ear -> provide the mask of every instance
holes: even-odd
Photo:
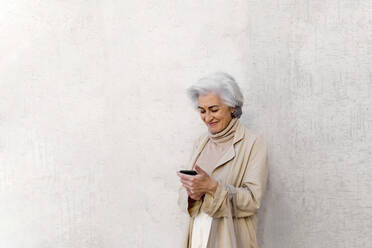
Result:
[[[235,107],[230,107],[231,117],[234,118],[235,116],[234,117]]]

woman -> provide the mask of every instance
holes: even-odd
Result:
[[[267,162],[267,148],[264,139],[246,128],[239,120],[242,114],[243,96],[235,80],[229,75],[225,73],[215,73],[199,80],[197,84],[188,89],[188,93],[199,112],[202,120],[208,128],[208,132],[197,139],[194,144],[191,158],[188,169],[193,169],[197,172],[196,176],[177,173],[182,184],[179,194],[179,205],[191,216],[188,231],[187,248],[227,248],[258,247],[256,238],[257,220],[257,214],[265,187],[268,173]]]

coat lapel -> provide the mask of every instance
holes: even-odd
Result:
[[[238,119],[238,124],[234,138],[232,144],[225,153],[218,161],[215,165],[213,169],[211,174],[219,167],[233,159],[235,157],[237,148],[236,145],[244,136],[244,131],[243,127],[239,121]]]
[[[235,151],[233,143],[231,146],[229,146],[227,150],[224,154],[217,162],[213,167],[212,172],[216,170],[215,169],[226,163],[231,160],[235,157]]]
[[[209,137],[210,136],[206,135],[201,139],[201,141],[198,146],[190,162],[189,168],[193,169],[194,166],[201,152],[207,143],[209,139]]]

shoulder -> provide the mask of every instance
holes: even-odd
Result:
[[[241,131],[243,134],[243,140],[248,143],[250,143],[254,146],[260,146],[265,147],[267,146],[265,137],[263,133],[256,130],[250,129],[241,123]]]
[[[194,146],[196,146],[196,147],[200,145],[203,141],[204,140],[208,138],[208,133],[206,132],[198,136],[197,137],[194,141]]]
[[[208,133],[204,133],[202,134],[196,137],[198,138],[194,139],[193,146],[192,148],[193,152],[198,149],[198,148],[202,143],[208,136]]]
[[[200,142],[206,138],[208,137],[208,133],[206,132],[203,133],[197,137],[196,142]]]

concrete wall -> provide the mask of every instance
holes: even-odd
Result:
[[[369,247],[372,242],[372,154],[372,2],[352,0],[174,1],[82,1],[42,1],[1,1],[0,18],[0,248],[60,248],[179,247],[184,237],[187,218],[176,206],[178,182],[175,171],[183,167],[189,156],[192,142],[205,128],[185,95],[185,88],[199,77],[216,70],[232,73],[240,83],[246,98],[242,123],[265,134],[270,150],[270,174],[268,188],[260,214],[259,240],[262,248],[294,247],[309,248]]]

